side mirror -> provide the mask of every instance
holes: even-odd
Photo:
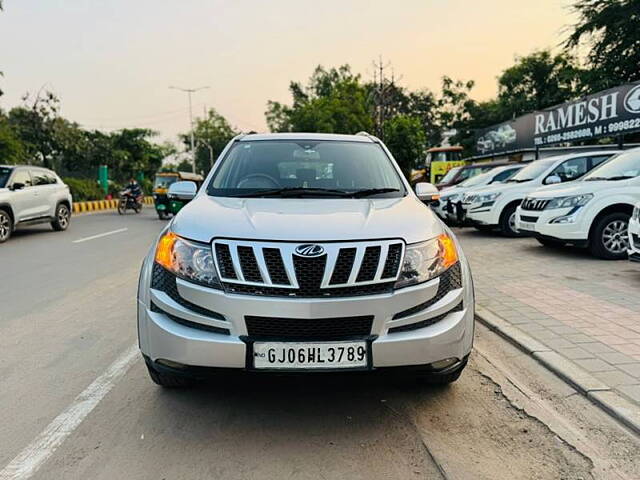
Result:
[[[23,189],[25,186],[25,184],[23,183],[18,182],[14,182],[11,187],[11,190],[15,191]]]
[[[181,200],[192,200],[195,196],[197,192],[197,187],[195,182],[189,181],[179,181],[171,184],[168,190],[168,197],[174,197]]]
[[[437,188],[433,184],[424,182],[420,182],[415,185],[415,191],[418,198],[424,202],[429,203],[437,200],[440,198],[440,194]]]
[[[544,184],[547,185],[557,184],[562,183],[562,179],[559,176],[555,175],[550,175],[545,179]]]

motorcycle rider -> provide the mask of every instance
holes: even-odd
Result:
[[[130,198],[135,202],[136,206],[142,206],[142,196],[143,196],[141,188],[137,181],[133,178],[131,178],[124,191],[123,190],[123,195]]]

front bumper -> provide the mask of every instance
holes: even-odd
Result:
[[[524,210],[519,206],[516,212],[516,227],[520,232],[535,236],[560,240],[570,243],[582,245],[586,243],[588,238],[588,230],[589,226],[585,226],[581,219],[581,209],[574,209],[570,208],[534,211]],[[561,223],[551,223],[552,220],[567,216],[572,218],[573,222]]]
[[[472,225],[489,226],[496,226],[499,222],[499,216],[496,212],[494,205],[490,206],[485,206],[474,204],[469,204],[466,210],[465,221]]]
[[[191,367],[250,369],[252,360],[248,355],[250,339],[244,317],[253,316],[307,319],[372,315],[371,344],[371,368],[421,366],[451,358],[463,361],[472,349],[474,322],[474,296],[469,269],[465,261],[461,258],[462,280],[463,288],[453,290],[426,309],[393,321],[394,315],[423,303],[437,294],[439,278],[415,287],[405,288],[389,294],[341,298],[288,298],[230,294],[178,280],[177,288],[181,297],[194,305],[219,313],[224,319],[209,318],[187,309],[170,298],[166,293],[150,288],[151,261],[147,258],[141,274],[138,305],[138,329],[141,352],[151,361],[167,361]],[[191,322],[228,330],[229,335],[194,328],[174,321],[170,317],[151,308],[151,301],[163,311]],[[440,316],[443,317],[434,324],[414,330],[389,333],[390,329]],[[455,307],[462,302],[462,308],[456,311]]]

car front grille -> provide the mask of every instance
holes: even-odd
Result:
[[[365,316],[330,318],[316,318],[310,319],[246,316],[245,319],[248,335],[253,339],[298,340],[337,340],[351,338],[366,337],[370,335],[374,316]]]
[[[536,223],[539,217],[537,217],[521,215],[520,218],[521,220],[525,222]]]
[[[523,210],[534,211],[541,211],[545,209],[549,202],[549,200],[529,198],[525,198],[521,203],[521,207]]]
[[[441,275],[436,294],[430,299],[415,306],[395,314],[392,319],[395,320],[407,317],[415,314],[427,309],[442,299],[448,293],[453,290],[462,288],[462,276],[460,263],[458,262]]]
[[[223,286],[228,293],[259,295],[297,297],[350,296],[390,293],[399,274],[404,251],[404,242],[400,240],[383,240],[366,242],[328,243],[308,244],[320,253],[312,257],[296,251],[308,245],[300,243],[248,241],[225,239],[216,239],[213,243],[214,255]]]

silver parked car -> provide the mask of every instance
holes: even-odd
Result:
[[[15,228],[20,225],[29,225],[41,223],[50,223],[55,231],[67,230],[71,218],[72,198],[69,189],[58,176],[55,172],[44,168],[30,166],[0,165],[0,243],[7,241]]]
[[[193,182],[176,182],[169,188],[172,195],[191,200],[166,227],[144,261],[139,282],[138,303],[139,344],[153,382],[168,387],[184,386],[222,368],[258,372],[374,371],[409,367],[427,381],[440,384],[456,381],[465,366],[472,347],[474,324],[474,296],[471,275],[465,256],[453,234],[423,202],[438,193],[431,184],[419,183],[414,194],[387,148],[376,138],[369,135],[289,134],[254,134],[236,137],[228,145],[198,193]]]

